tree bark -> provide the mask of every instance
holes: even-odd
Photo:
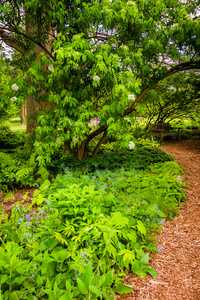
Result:
[[[26,113],[27,115],[26,105],[25,104],[21,104],[20,107],[20,112],[21,124],[26,124]]]
[[[95,157],[100,147],[105,140],[106,140],[107,136],[107,130],[106,130],[103,135],[102,137],[95,148],[94,152],[93,153],[93,157]]]

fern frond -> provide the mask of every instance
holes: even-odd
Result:
[[[37,172],[38,175],[41,175],[42,182],[49,178],[49,173],[47,169],[45,167],[41,166]]]
[[[32,153],[32,155],[30,157],[29,162],[30,166],[34,169],[35,168],[37,164],[36,159],[36,153]]]
[[[32,175],[32,174],[34,170],[32,167],[25,167],[21,169],[16,173],[16,175],[18,178],[18,180],[30,174]]]
[[[2,164],[4,166],[12,166],[16,164],[16,162],[10,155],[6,153],[0,152],[0,164]]]

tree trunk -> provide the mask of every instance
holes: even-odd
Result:
[[[103,135],[102,137],[98,143],[93,153],[93,157],[95,157],[100,147],[105,140],[106,140],[107,136],[107,130],[106,130]]]
[[[25,104],[21,104],[20,107],[20,112],[21,124],[26,124],[26,113],[27,115],[26,105]]]
[[[44,111],[48,104],[45,102],[38,102],[36,101],[36,97],[31,96],[27,96],[27,128],[26,133],[30,133],[34,132],[37,126],[37,115],[39,111]],[[49,32],[48,38],[44,45],[38,45],[38,43],[35,43],[35,49],[30,50],[33,52],[28,53],[28,55],[35,54],[36,54],[36,61],[40,61],[41,59],[38,55],[43,52],[44,53],[49,57],[50,57],[51,49],[51,36]],[[36,34],[35,29],[32,25],[31,20],[27,11],[27,9],[25,9],[25,14],[26,30],[29,35],[34,39]],[[47,65],[43,65],[44,70],[45,69],[49,68],[48,67]],[[41,28],[38,27],[38,32]],[[45,93],[43,90],[41,93]],[[31,82],[30,80],[30,84],[31,86]]]
[[[78,149],[78,160],[86,159],[87,157],[88,151],[87,149],[88,139],[86,140],[81,142],[81,144],[79,148]]]

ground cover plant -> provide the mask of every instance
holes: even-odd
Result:
[[[31,153],[31,149],[28,149],[26,146],[20,150],[20,148],[16,149],[16,143],[20,141],[20,138],[16,139],[15,132],[11,135],[11,140],[14,141],[10,148],[12,149],[4,149],[0,154],[0,190],[5,191],[11,189],[15,189],[19,187],[29,187],[42,184],[47,179],[52,179],[59,173],[64,171],[63,166],[66,165],[84,172],[94,172],[97,168],[102,170],[107,168],[112,169],[118,168],[122,166],[126,168],[130,166],[137,169],[146,169],[150,163],[162,162],[172,160],[172,157],[155,147],[151,147],[151,144],[148,140],[143,143],[139,142],[134,152],[130,152],[127,148],[120,148],[119,143],[115,142],[103,145],[102,150],[96,158],[92,158],[92,152],[89,158],[83,161],[80,161],[73,156],[67,156],[63,151],[59,151],[54,155],[49,163],[45,165],[41,165],[35,153]]]
[[[16,204],[9,219],[6,215],[1,215],[0,248],[0,290],[2,299],[113,299],[115,291],[122,293],[129,293],[133,288],[122,284],[122,277],[131,271],[139,276],[146,276],[146,274],[157,275],[154,269],[148,266],[150,252],[157,252],[154,233],[160,229],[164,218],[170,218],[176,215],[179,203],[185,199],[181,187],[182,183],[176,179],[183,172],[169,155],[157,149],[137,146],[131,150],[115,151],[109,149],[115,146],[107,146],[106,152],[100,153],[101,157],[107,157],[107,164],[101,160],[98,164],[91,160],[75,166],[74,161],[66,158],[60,165],[60,173],[50,182],[47,178],[34,193],[33,201],[31,206],[21,207]]]

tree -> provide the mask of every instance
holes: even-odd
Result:
[[[0,61],[0,123],[2,123],[9,119],[12,115],[14,111],[15,113],[18,111],[17,98],[15,94],[12,95],[11,88],[12,77],[16,72],[11,68],[9,64],[9,60],[6,60],[2,58]]]
[[[96,154],[101,144],[107,137],[119,131],[122,123],[126,123],[124,116],[131,114],[147,93],[161,80],[181,71],[199,69],[200,29],[197,13],[197,1],[193,0],[188,3],[174,0],[124,1],[87,1],[53,0],[47,1],[3,0],[0,12],[1,19],[0,34],[1,39],[8,45],[16,49],[29,59],[29,68],[27,72],[27,81],[18,84],[28,96],[27,105],[27,112],[29,116],[29,124],[35,124],[37,139],[36,148],[40,154],[38,159],[43,160],[44,156],[49,159],[54,148],[64,145],[68,153],[74,153],[81,159],[87,157],[89,143],[95,138],[99,136],[94,152]]]
[[[200,93],[199,95],[200,85],[199,74],[192,72],[185,71],[185,72],[175,74],[169,77],[158,83],[158,85],[147,94],[144,98],[140,108],[143,116],[148,117],[148,123],[154,122],[157,123],[169,122],[175,119],[181,118],[198,110],[200,103]]]

